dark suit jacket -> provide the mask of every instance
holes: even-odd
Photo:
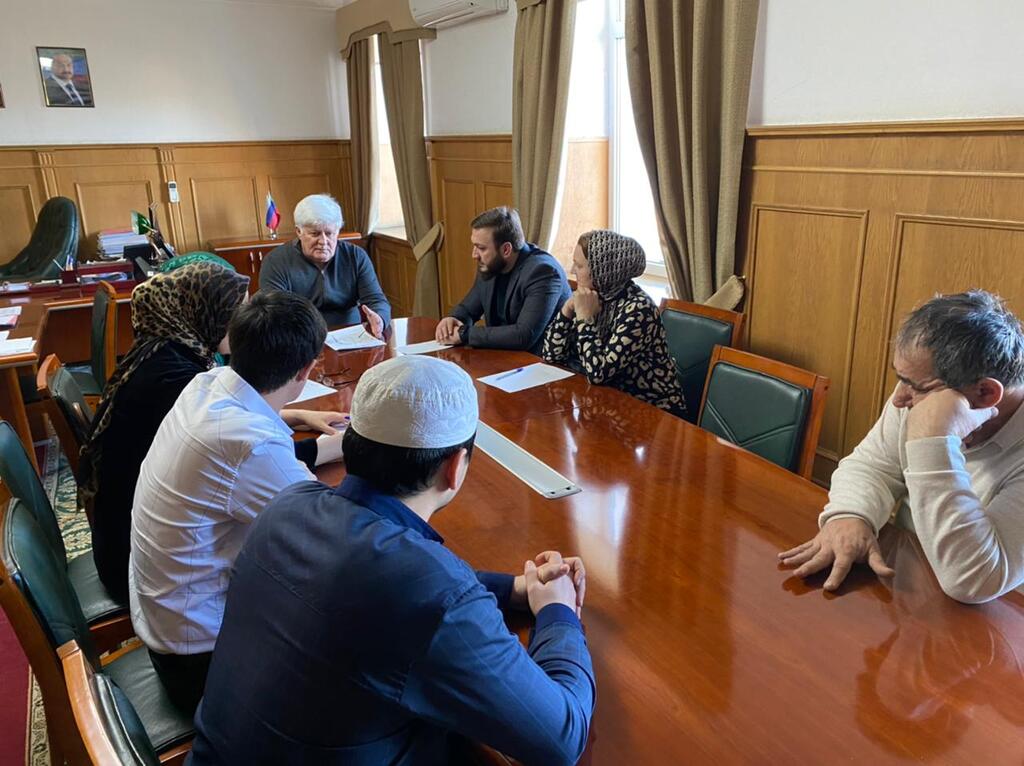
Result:
[[[47,93],[48,104],[52,106],[79,106],[78,102],[70,97],[67,93],[52,76],[47,75],[44,81]],[[76,90],[81,97],[84,106],[92,106],[92,100],[91,92],[84,79],[73,78],[72,82]]]
[[[496,326],[492,308],[495,279],[482,279],[479,273],[473,287],[461,303],[454,307],[449,315],[464,323],[463,342],[472,347],[480,347],[525,350],[539,355],[547,326],[571,294],[563,268],[552,255],[527,242],[510,274],[506,292],[505,315],[508,323]],[[482,316],[487,326],[473,326]]]

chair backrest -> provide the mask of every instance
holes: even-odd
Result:
[[[109,676],[95,671],[76,642],[72,640],[58,649],[71,708],[78,730],[93,764],[119,764],[125,766],[156,766],[160,760],[133,705]]]
[[[79,239],[79,218],[77,208],[71,199],[57,196],[48,200],[40,210],[34,230],[29,243],[15,259],[17,263],[13,265],[9,273],[40,278],[59,275],[68,259],[74,264],[76,258]]]
[[[91,330],[91,371],[101,391],[116,367],[117,313],[117,297],[115,288],[107,281],[98,282],[93,304]]]
[[[66,562],[66,550],[59,526],[51,504],[15,430],[8,422],[0,420],[0,479],[12,495],[22,501],[35,516],[39,525],[59,560]]]
[[[704,386],[713,349],[716,345],[729,346],[739,346],[744,314],[683,301],[666,298],[661,301],[660,310],[669,351],[675,363],[682,392],[687,405],[686,419],[695,423],[699,404],[702,399]]]
[[[37,375],[37,388],[40,395],[48,405],[48,412],[73,472],[78,477],[79,453],[87,439],[93,416],[93,412],[79,386],[70,373],[62,366],[58,357],[52,353],[42,362]]]
[[[716,346],[712,354],[697,423],[707,430],[806,478],[811,478],[830,379],[812,372],[747,352]]]
[[[82,647],[86,660],[98,668],[96,650],[63,562],[59,561],[34,516],[20,499],[12,498],[0,508],[0,603],[27,657],[41,689],[52,750],[72,764],[90,763],[81,739],[78,735],[57,651],[58,647],[74,639]]]

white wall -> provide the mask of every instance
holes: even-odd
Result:
[[[426,107],[426,135],[490,134],[510,133],[512,129],[512,70],[514,33],[516,17],[515,2],[510,2],[507,13],[478,19],[464,24],[438,30],[437,39],[423,42],[424,80]]]
[[[762,0],[747,124],[754,125],[976,118],[1024,115],[1024,2],[1016,0]]]
[[[516,9],[514,0],[506,13],[439,30],[436,39],[423,42],[427,135],[508,134],[512,129],[512,74]],[[607,0],[587,0],[578,4],[574,52],[567,118],[567,138],[607,137],[610,121],[608,94],[611,62],[607,47],[609,17]]]
[[[0,145],[344,138],[349,136],[347,97],[343,63],[337,51],[332,10],[306,7],[195,0],[88,0],[3,0],[0,27],[0,77],[7,109],[0,110]],[[86,48],[96,106],[91,109],[46,108],[35,57],[35,45]]]

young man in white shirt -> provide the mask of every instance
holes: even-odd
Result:
[[[311,302],[290,292],[260,293],[238,308],[229,326],[231,365],[200,374],[185,388],[162,423],[141,468],[133,504],[129,587],[132,622],[139,638],[147,645],[154,665],[175,705],[193,713],[202,693],[208,664],[220,626],[232,565],[254,519],[274,496],[290,484],[314,478],[306,466],[296,458],[290,430],[278,412],[300,394],[327,335],[323,318]],[[340,459],[342,432],[318,438],[317,464]]]
[[[832,567],[823,588],[835,591],[855,562],[864,562],[881,577],[893,574],[883,558],[876,537],[897,506],[896,522],[914,530],[945,594],[968,604],[992,600],[1024,583],[1024,407],[1024,333],[1019,322],[998,297],[976,289],[965,293],[935,297],[910,314],[897,334],[893,365],[900,382],[876,424],[851,455],[842,460],[832,477],[829,501],[819,519],[820,532],[812,540],[778,555],[783,564],[796,566],[794,574],[801,577]]]

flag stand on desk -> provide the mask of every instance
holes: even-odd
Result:
[[[266,196],[266,210],[265,225],[270,231],[270,239],[277,239],[277,231],[280,221],[280,216],[275,203],[269,191]]]

